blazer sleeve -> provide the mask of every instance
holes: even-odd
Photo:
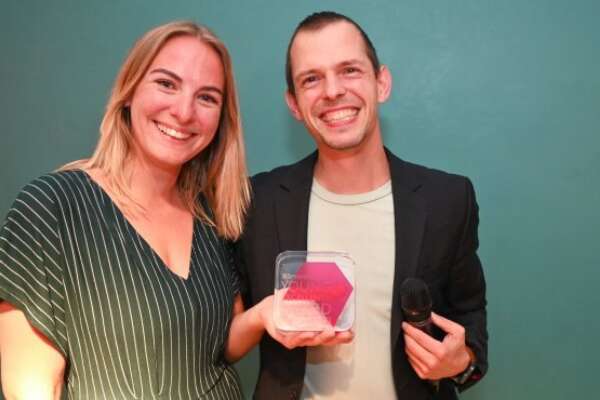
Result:
[[[459,391],[466,389],[481,379],[488,369],[487,352],[488,335],[487,331],[486,294],[486,286],[482,266],[477,251],[479,245],[478,234],[479,219],[478,214],[478,207],[473,186],[469,179],[464,179],[464,211],[463,224],[458,247],[451,267],[447,294],[447,298],[450,308],[449,318],[465,327],[466,333],[466,344],[474,353],[476,360],[476,371],[466,383],[457,387]]]

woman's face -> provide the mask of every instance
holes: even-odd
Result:
[[[197,155],[211,143],[219,126],[220,116],[224,99],[225,81],[222,63],[216,51],[210,46],[191,36],[178,36],[167,41],[152,62],[146,73],[135,90],[130,103],[131,121],[135,147],[134,156],[139,160],[161,168],[178,172],[182,165]]]

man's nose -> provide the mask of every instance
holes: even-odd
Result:
[[[335,75],[325,77],[325,94],[327,98],[331,99],[335,99],[345,94],[346,90],[343,81]]]

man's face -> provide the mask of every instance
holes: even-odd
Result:
[[[303,122],[315,140],[320,150],[338,150],[359,149],[380,138],[380,132],[377,109],[378,103],[387,100],[391,86],[391,77],[388,70],[382,66],[377,75],[367,55],[364,42],[358,30],[349,22],[341,21],[330,24],[319,30],[313,31],[300,31],[295,38],[291,50],[291,68],[295,91],[295,95],[286,92],[286,101],[294,117]]]

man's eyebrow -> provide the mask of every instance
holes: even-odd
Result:
[[[346,60],[336,64],[335,68],[345,67],[351,65],[357,65],[364,66],[368,64],[368,62],[364,60],[358,59],[349,59],[351,60]],[[298,80],[307,75],[309,75],[320,72],[318,68],[312,68],[314,69],[310,69],[303,71],[299,72],[294,78],[294,80]]]
[[[157,68],[150,71],[150,74],[158,73],[162,73],[167,75],[169,76],[173,79],[180,83],[181,83],[183,79],[173,72],[164,68]],[[208,91],[215,92],[223,96],[223,90],[220,88],[215,86],[209,85],[202,87],[202,90],[206,90]]]
[[[359,65],[364,65],[368,63],[363,60],[357,59],[350,59],[352,60],[347,60],[340,63],[339,66],[344,67],[342,66],[354,65],[358,64]]]

